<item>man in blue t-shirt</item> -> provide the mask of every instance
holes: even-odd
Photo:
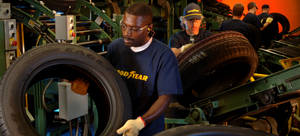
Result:
[[[126,83],[131,97],[133,109],[133,119],[128,120],[121,128],[117,130],[117,133],[130,136],[150,136],[163,130],[164,128],[164,118],[163,114],[169,103],[172,95],[181,94],[182,90],[181,81],[176,58],[170,49],[163,43],[153,38],[154,31],[153,30],[151,7],[143,3],[135,3],[126,10],[121,25],[123,37],[114,41],[108,45],[108,51],[107,58],[116,69]]]

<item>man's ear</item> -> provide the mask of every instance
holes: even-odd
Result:
[[[149,32],[153,31],[153,24],[149,24],[147,30]]]
[[[149,37],[152,37],[156,34],[155,33],[153,29],[153,24],[150,24],[147,29]]]

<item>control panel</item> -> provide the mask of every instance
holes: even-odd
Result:
[[[75,16],[71,15],[65,15],[61,16],[55,16],[55,29],[56,39],[59,40],[74,40],[76,37],[76,30],[75,26],[76,20]]]
[[[17,43],[16,24],[16,20],[14,19],[3,19],[5,20],[0,20],[0,77],[4,72],[12,63],[16,58]]]
[[[0,19],[8,19],[12,16],[11,15],[10,3],[4,3],[0,2]]]
[[[5,38],[5,49],[8,50],[13,50],[17,49],[17,44],[16,29],[16,20],[14,19],[6,19],[8,20],[4,20],[4,26],[5,34],[4,32]]]

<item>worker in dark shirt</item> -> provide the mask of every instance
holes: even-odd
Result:
[[[203,39],[211,35],[211,33],[210,32],[205,30],[205,29],[200,28],[203,18],[204,18],[200,11],[200,6],[195,3],[189,3],[184,10],[183,14],[184,15],[180,17],[181,22],[183,26],[183,30],[172,35],[169,42],[169,46],[175,55],[176,56],[177,56],[189,47],[191,47],[193,44],[194,43]]]
[[[243,21],[247,23],[251,24],[255,26],[259,29],[263,27],[263,26],[260,21],[256,15],[256,12],[258,8],[257,9],[256,3],[252,2],[251,1],[248,5],[248,14],[244,17]]]
[[[233,13],[232,11],[233,16],[231,20],[227,20],[222,23],[220,29],[222,31],[230,30],[239,32],[243,34],[250,42],[255,49],[257,50],[258,48],[258,42],[256,38],[255,33],[251,28],[250,30],[249,24],[246,23],[242,21],[241,20],[242,14],[243,16],[244,6],[240,3],[236,4],[235,4],[233,8]]]
[[[263,44],[265,48],[269,48],[271,44],[271,40],[275,39],[275,38],[277,31],[277,30],[273,28],[278,28],[278,23],[277,25],[275,21],[273,21],[273,17],[269,13],[270,8],[269,5],[266,4],[262,6],[262,13],[259,15],[258,16],[259,19],[262,24],[266,24],[267,25],[265,29],[263,30],[262,31],[262,44]]]
[[[125,82],[129,91],[132,104],[132,119],[127,120],[125,124],[121,128],[117,130],[117,133],[126,136],[151,136],[159,132],[164,130],[164,113],[173,95],[182,94],[182,89],[179,71],[177,61],[171,50],[163,43],[154,38],[153,35],[152,11],[150,6],[144,3],[135,3],[126,9],[125,13],[121,22],[122,37],[111,42],[108,46],[107,60],[108,59]]]
[[[259,19],[256,15],[256,12],[258,8],[257,7],[255,3],[254,2],[250,2],[248,5],[248,14],[244,17],[243,21],[247,23],[251,24],[255,26],[260,30],[262,31],[263,30],[271,23],[269,22],[273,19],[269,20],[263,24],[261,23]]]

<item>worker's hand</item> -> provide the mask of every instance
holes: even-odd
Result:
[[[72,81],[71,82],[72,85],[71,86],[72,91],[73,91],[78,94],[84,95],[88,93],[87,92],[89,86],[89,82],[83,79],[79,78],[76,79]]]
[[[270,23],[274,20],[273,19],[272,17],[268,17],[266,20],[266,23]]]
[[[146,124],[145,123],[143,119],[139,116],[138,118],[133,120],[133,119],[127,121],[122,127],[117,130],[118,135],[119,134],[123,134],[123,136],[138,136],[140,130],[144,128]]]

